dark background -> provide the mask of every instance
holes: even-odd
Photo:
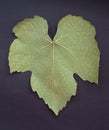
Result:
[[[0,130],[109,130],[109,2],[105,0],[60,0],[0,0]],[[59,113],[59,116],[57,117],[53,114],[51,110],[48,109],[47,105],[44,104],[43,100],[38,98],[36,94],[32,92],[29,81],[31,74],[30,72],[10,74],[8,64],[8,53],[9,47],[11,43],[15,37],[12,32],[12,28],[20,21],[27,17],[32,17],[35,15],[39,15],[47,19],[49,26],[49,33],[52,38],[55,35],[57,23],[61,18],[69,13],[82,16],[86,19],[90,21],[94,24],[96,28],[97,34],[96,38],[101,52],[100,68],[99,79],[99,85],[97,86],[88,82],[86,82],[81,79],[76,75],[75,77],[78,83],[78,89],[76,97],[72,97],[70,102],[67,105],[65,109]]]

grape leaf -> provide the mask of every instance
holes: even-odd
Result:
[[[95,37],[96,32],[94,27],[91,23],[79,16],[67,15],[59,21],[57,31],[55,36],[53,40],[49,37],[48,32],[48,26],[47,21],[43,18],[39,16],[35,16],[34,18],[27,18],[25,19],[14,27],[13,30],[17,38],[15,39],[10,47],[9,56],[9,64],[11,73],[16,71],[19,72],[32,71],[31,80],[31,86],[33,91],[38,93],[39,97],[44,99],[45,103],[48,104],[49,108],[57,115],[62,108],[66,106],[67,101],[69,101],[72,95],[76,95],[77,84],[74,78],[73,79],[73,74],[76,73],[84,80],[89,80],[87,81],[98,83],[98,79],[99,61],[100,54]]]

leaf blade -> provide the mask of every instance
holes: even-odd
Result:
[[[44,99],[45,103],[48,104],[49,108],[57,115],[62,108],[66,106],[66,104],[70,99],[72,95],[76,95],[77,84],[74,78],[73,79],[73,74],[76,73],[80,75],[82,79],[97,83],[98,81],[99,59],[99,55],[100,55],[95,38],[95,33],[96,35],[95,28],[89,22],[80,17],[68,15],[59,21],[57,32],[55,36],[53,42],[48,34],[48,26],[47,21],[37,15],[33,18],[27,19],[19,23],[15,26],[13,30],[17,38],[13,42],[10,48],[9,56],[9,60],[10,72],[19,71],[23,72],[28,70],[32,72],[31,79],[31,86],[33,91],[38,93],[39,97]],[[90,74],[89,72],[90,69]]]

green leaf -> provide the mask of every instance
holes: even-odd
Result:
[[[84,80],[89,80],[87,81],[98,83],[98,79],[99,61],[100,54],[95,37],[96,32],[94,26],[89,22],[78,16],[68,15],[61,19],[58,25],[57,32],[53,40],[49,37],[48,32],[48,25],[46,20],[41,17],[37,16],[33,18],[28,18],[21,22],[16,25],[13,30],[17,38],[13,42],[10,48],[9,56],[9,60],[10,72],[15,72],[15,71],[19,72],[32,71],[31,80],[31,86],[33,91],[38,93],[39,97],[44,99],[45,103],[48,104],[49,108],[57,115],[62,108],[66,106],[67,101],[69,101],[72,95],[76,95],[77,85],[76,81],[73,77],[73,74],[76,73]]]

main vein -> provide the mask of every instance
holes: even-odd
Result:
[[[52,87],[54,87],[54,79],[55,81],[54,77],[55,79],[54,72],[54,43],[53,46],[53,52],[52,59],[53,57],[52,69]]]

